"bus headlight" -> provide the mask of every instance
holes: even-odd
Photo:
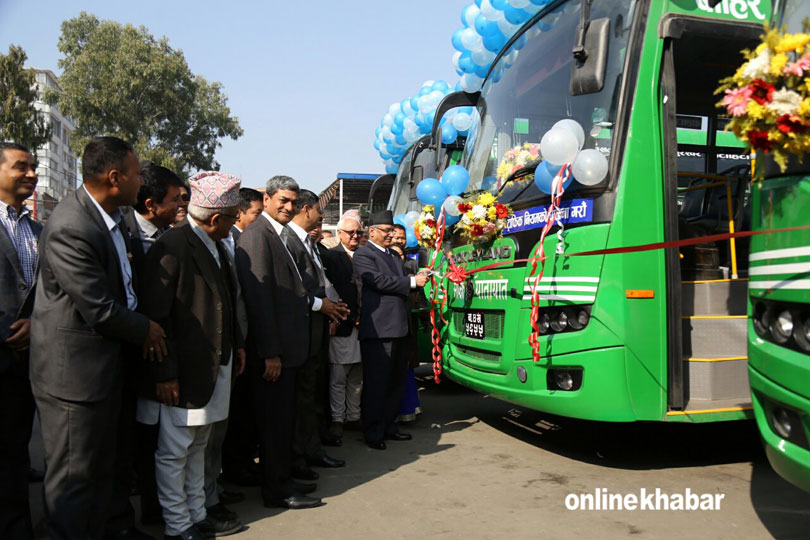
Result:
[[[565,311],[559,311],[556,316],[552,318],[550,323],[551,329],[555,332],[561,332],[565,330],[568,326],[568,316]]]
[[[797,321],[793,335],[794,339],[801,350],[807,353],[810,353],[810,315],[805,315],[802,322]]]
[[[580,330],[586,326],[589,320],[589,315],[587,311],[583,309],[580,309],[576,311],[569,314],[568,321],[569,326],[574,330]]]
[[[766,305],[760,302],[755,305],[752,321],[755,331],[761,338],[767,339],[769,335],[768,323],[766,319],[767,311]]]
[[[780,407],[775,407],[772,411],[772,421],[774,428],[778,435],[785,439],[789,439],[792,431],[792,424],[790,416],[786,410]]]
[[[550,325],[550,317],[548,313],[544,313],[539,317],[538,332],[540,334],[545,334],[548,332]]]
[[[774,339],[777,343],[784,344],[789,340],[793,332],[793,319],[791,313],[786,310],[780,313],[771,324],[771,332]]]

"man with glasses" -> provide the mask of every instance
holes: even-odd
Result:
[[[191,197],[188,209],[189,219],[161,236],[147,253],[141,290],[142,310],[166,328],[168,354],[161,362],[152,362],[142,391],[146,399],[139,400],[138,421],[149,424],[159,423],[158,445],[155,455],[158,497],[163,510],[166,537],[187,540],[232,534],[240,530],[243,525],[233,516],[206,514],[204,485],[205,449],[214,424],[228,417],[232,375],[240,375],[244,369],[245,357],[242,332],[237,319],[238,302],[236,278],[232,260],[222,241],[229,233],[237,217],[240,179],[214,171],[198,173],[190,179]]]
[[[410,290],[426,285],[427,277],[423,272],[415,276],[407,276],[402,261],[389,251],[394,230],[392,211],[383,211],[370,215],[369,243],[357,249],[353,258],[355,270],[362,288],[359,334],[363,371],[362,409],[364,438],[370,448],[382,450],[386,448],[385,439],[398,441],[411,440],[411,435],[399,431],[396,420],[404,393],[407,379],[407,361],[404,338],[408,335],[408,314],[407,301]]]
[[[350,210],[345,212],[338,223],[338,236],[340,244],[326,252],[327,275],[340,297],[348,307],[350,313],[345,320],[337,324],[329,343],[329,391],[331,415],[329,434],[338,441],[342,440],[344,425],[359,428],[361,412],[360,403],[362,384],[362,371],[360,346],[357,326],[359,318],[359,294],[358,283],[354,274],[353,257],[363,233],[363,225],[358,210]]]

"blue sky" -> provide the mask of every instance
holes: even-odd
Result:
[[[192,71],[223,85],[233,115],[237,115],[245,133],[237,142],[226,138],[216,155],[223,171],[240,175],[245,186],[260,186],[275,173],[294,176],[302,186],[319,192],[333,180],[338,172],[383,173],[382,162],[373,147],[374,131],[390,104],[416,93],[425,79],[443,79],[454,85],[458,78],[452,66],[451,34],[461,26],[460,13],[473,0],[386,0],[306,1],[232,2],[153,0],[125,3],[105,1],[0,0],[0,50],[5,54],[12,43],[25,48],[29,66],[50,69],[58,73],[57,62],[61,55],[56,47],[62,21],[86,11],[105,19],[145,26],[156,36],[167,36],[172,47],[182,50]]]

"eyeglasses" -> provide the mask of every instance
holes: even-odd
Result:
[[[387,235],[389,235],[393,233],[395,229],[392,227],[387,227],[385,228],[376,226],[373,228],[375,228],[383,232]]]
[[[190,200],[190,195],[188,194],[181,194],[181,200],[185,202],[189,202]]]
[[[351,237],[358,236],[360,236],[364,233],[360,230],[355,230],[351,231],[340,229],[338,229],[339,231],[344,233]]]

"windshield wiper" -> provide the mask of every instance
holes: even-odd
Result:
[[[501,186],[496,194],[496,197],[500,195],[504,188],[514,181],[525,177],[535,173],[536,170],[541,161],[520,169],[509,175]],[[512,200],[514,200],[521,196],[531,185],[529,182]]]

